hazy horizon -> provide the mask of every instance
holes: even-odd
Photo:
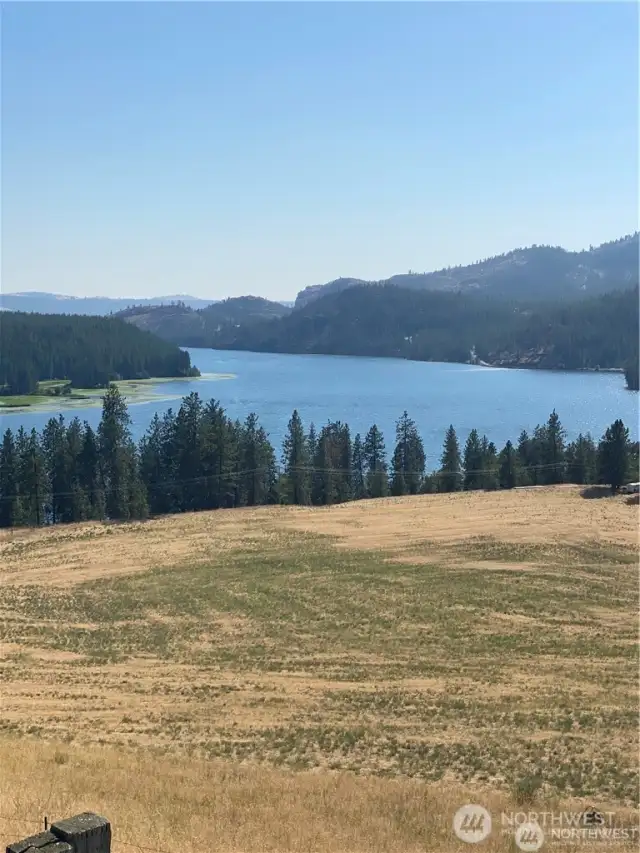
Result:
[[[0,288],[0,293],[7,295],[28,295],[42,293],[53,296],[72,298],[106,298],[127,300],[140,299],[189,297],[207,300],[207,295],[198,294],[186,291],[182,292],[171,292],[167,291],[155,293],[114,296],[107,293],[97,293],[71,294],[58,291],[44,290],[10,291]],[[284,297],[274,296],[264,297],[275,301],[294,302],[297,294],[308,285],[303,284],[290,296]],[[624,234],[591,244],[595,247],[604,244],[621,239],[637,232],[629,231]],[[387,276],[380,276],[370,279],[375,281],[385,279],[398,274],[406,273],[408,270],[399,270]],[[589,246],[582,246],[572,247],[560,246],[560,248],[570,251],[580,251],[589,249]],[[465,266],[484,259],[476,258],[472,260],[450,264],[450,266]],[[231,294],[233,297],[244,296],[256,296],[261,294],[247,292]],[[415,272],[437,272],[442,267],[426,270],[411,270]],[[523,249],[530,248],[530,246],[522,246],[504,250],[506,252],[516,249]],[[229,298],[226,294],[210,298],[217,300]],[[324,284],[335,279],[328,279],[327,282],[313,282],[313,284]],[[354,275],[347,278],[362,278],[362,276]]]
[[[456,3],[408,4],[11,4],[3,8],[2,291],[121,298],[185,295],[211,300],[248,294],[290,302],[303,287],[345,277],[379,280],[411,269],[419,272],[466,264],[531,244],[552,244],[574,251],[613,240],[638,230],[638,10],[636,4]]]

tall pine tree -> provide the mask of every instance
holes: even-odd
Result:
[[[462,466],[459,445],[456,432],[452,424],[450,425],[445,436],[438,480],[438,490],[444,492],[454,492],[460,490],[463,484]]]
[[[364,450],[360,434],[358,432],[353,440],[352,459],[351,487],[354,501],[366,498],[365,467]]]
[[[463,464],[464,468],[464,479],[463,486],[465,490],[482,489],[484,464],[482,446],[478,432],[474,427],[470,433],[465,444]]]
[[[416,494],[420,492],[425,469],[425,455],[424,448],[415,423],[408,415],[406,410],[396,423],[396,442],[391,467],[391,490],[393,495]]]
[[[139,475],[136,448],[131,438],[130,425],[131,421],[126,404],[116,385],[111,384],[104,395],[102,415],[98,430],[98,445],[101,468],[101,477],[105,498],[105,508],[108,519],[124,519],[144,517],[148,511],[145,491]]]
[[[388,481],[386,455],[384,439],[378,427],[374,424],[369,430],[365,438],[363,449],[363,454],[366,472],[366,492],[368,497],[374,498],[385,497],[388,493]]]
[[[8,429],[4,432],[0,454],[0,527],[11,527],[17,524],[19,515],[18,482],[19,473],[16,446],[12,431]]]
[[[587,485],[595,482],[597,473],[597,448],[590,435],[579,434],[576,440],[570,443],[566,449],[566,482],[582,485]]]
[[[283,466],[285,479],[285,493],[287,502],[292,504],[305,505],[310,502],[310,460],[308,454],[308,445],[299,412],[295,409],[288,424],[287,432],[283,444]]]
[[[628,471],[629,431],[624,425],[621,419],[617,419],[605,432],[599,444],[598,451],[598,465],[600,481],[609,485],[614,493],[626,482]]]
[[[517,455],[510,440],[508,440],[505,446],[500,452],[498,459],[499,471],[498,469],[499,485],[501,489],[513,489],[517,484]]]

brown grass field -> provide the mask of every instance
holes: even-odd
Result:
[[[451,830],[453,812],[468,801],[485,804],[497,818],[501,810],[598,809],[612,811],[624,826],[638,825],[638,508],[621,497],[582,498],[577,487],[559,487],[368,501],[322,509],[266,508],[183,515],[124,525],[89,524],[0,534],[0,847],[37,830],[44,813],[52,819],[90,808],[108,815],[114,826],[114,853],[136,849],[126,843],[189,851],[318,851],[469,851]],[[514,851],[513,839],[497,830],[476,850]],[[607,845],[606,850],[638,849],[638,837]]]

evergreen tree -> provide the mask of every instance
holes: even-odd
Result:
[[[598,451],[598,468],[601,481],[611,486],[612,491],[615,492],[626,482],[628,470],[629,432],[621,420],[617,419],[605,432],[599,444]]]
[[[101,474],[98,441],[97,436],[89,424],[85,421],[83,433],[83,443],[78,462],[79,468],[78,472],[80,485],[87,500],[87,514],[89,518],[97,520],[105,518],[105,502]]]
[[[18,464],[16,447],[12,431],[8,429],[4,432],[0,456],[0,527],[11,527],[17,524],[19,511],[18,500]]]
[[[460,452],[457,436],[453,425],[450,425],[446,433],[444,442],[438,481],[438,491],[447,492],[453,492],[461,489],[463,483],[462,468]]]
[[[206,484],[202,474],[203,464],[202,460],[204,445],[201,434],[203,415],[203,405],[197,392],[192,392],[183,399],[175,420],[175,429],[173,437],[174,464],[173,468],[175,492],[180,511],[194,511],[206,508]]]
[[[317,438],[315,445],[316,449],[313,462],[314,474],[311,493],[313,503],[324,505],[351,500],[351,477],[352,455],[350,432],[348,426],[338,421],[328,423],[321,431]]]
[[[335,474],[332,463],[333,452],[331,431],[324,426],[317,437],[315,453],[312,461],[313,465],[313,474],[311,486],[311,502],[315,505],[329,505],[335,503]]]
[[[165,423],[156,412],[147,430],[139,443],[140,475],[147,491],[150,512],[155,515],[170,512],[172,507],[168,485],[171,474],[165,466],[165,442],[166,438]]]
[[[211,400],[204,408],[203,420],[202,451],[205,480],[207,484],[206,503],[211,508],[230,508],[236,504],[238,489],[238,463],[240,436],[238,431],[218,402]]]
[[[283,466],[286,479],[286,498],[288,503],[300,505],[307,505],[310,500],[310,461],[308,455],[308,446],[299,412],[295,409],[288,424],[288,429],[283,444]]]
[[[246,419],[241,431],[239,461],[241,474],[241,504],[252,506],[274,502],[275,498],[276,468],[274,451],[263,428],[259,425],[257,415],[251,412]]]
[[[158,478],[155,484],[156,499],[161,502],[163,512],[180,512],[182,496],[177,471],[177,419],[176,412],[170,407],[161,419],[157,434],[157,441],[159,449]],[[206,457],[208,445],[209,422],[207,416],[210,406],[216,406],[212,400],[205,408],[201,432],[203,458],[201,475],[205,478],[206,508],[214,508],[212,493],[214,481],[210,479],[210,462]]]
[[[534,430],[529,443],[529,481],[531,485],[541,485],[546,482],[547,476],[545,467],[547,458],[547,426],[537,425]]]
[[[362,441],[359,433],[357,433],[353,442],[351,488],[354,501],[366,498],[365,468],[364,451]]]
[[[414,495],[419,493],[425,468],[425,456],[423,444],[414,422],[405,410],[396,424],[396,444],[392,460],[391,492],[395,495],[410,494]]]
[[[70,469],[70,462],[67,451],[66,432],[63,415],[56,418],[50,418],[44,428],[42,435],[42,447],[47,471],[50,519],[52,524],[61,523],[67,523],[73,520]]]
[[[311,461],[314,457],[317,449],[317,441],[318,439],[316,429],[313,421],[310,425],[309,431],[307,439],[308,457]]]
[[[319,460],[322,455],[322,448],[319,447],[319,438],[314,423],[311,423],[307,439],[307,454],[310,466],[309,479],[309,486],[310,502],[316,505],[319,501],[318,497],[322,490],[322,486],[317,468],[320,461],[324,464],[324,459]]]
[[[486,434],[482,439],[481,443],[483,472],[482,477],[482,488],[486,490],[496,490],[499,485],[499,467],[497,449],[494,443],[488,440]]]
[[[139,476],[136,448],[131,439],[130,426],[130,418],[125,402],[116,385],[112,384],[107,390],[103,399],[102,417],[98,429],[98,447],[100,456],[102,485],[105,497],[105,508],[108,519],[126,519],[145,516],[148,510],[144,488]]]
[[[263,498],[258,502],[269,504],[277,503],[278,499],[277,489],[278,475],[278,468],[275,451],[267,433],[261,425],[257,432],[258,459],[260,463],[261,477],[259,484],[259,492],[257,496]]]
[[[501,451],[498,458],[499,466],[499,486],[503,489],[513,489],[517,484],[517,455],[512,444],[508,439],[505,446]]]
[[[566,446],[566,482],[584,485],[594,483],[596,479],[597,463],[597,448],[590,435],[579,434],[576,440]]]
[[[80,460],[83,448],[84,438],[82,425],[77,417],[74,417],[69,424],[66,431],[65,441],[66,445],[65,452],[68,468],[68,479],[70,491],[70,521],[76,522],[85,520],[90,517],[89,509],[90,505],[88,497],[80,482]]]
[[[366,474],[366,493],[368,497],[374,498],[385,497],[388,493],[388,482],[385,443],[383,437],[375,423],[369,430],[365,438],[363,452]]]
[[[465,490],[482,489],[484,463],[481,443],[479,435],[476,429],[472,429],[465,444],[464,455],[464,481],[463,486]]]
[[[533,462],[533,455],[532,440],[524,429],[520,434],[516,451],[519,470],[520,470],[520,484],[525,486],[533,484],[532,470]]]
[[[558,415],[554,409],[542,433],[541,452],[540,462],[542,466],[541,471],[540,482],[547,485],[558,484],[564,482],[565,476],[565,443],[566,433],[560,422]]]
[[[28,435],[21,426],[18,432],[16,444],[18,471],[19,498],[17,518],[17,523],[22,526],[33,526],[42,524],[44,520],[44,499],[46,492],[46,477],[45,466],[39,436],[34,428]]]
[[[352,500],[353,494],[351,476],[353,451],[349,426],[341,422],[337,422],[331,425],[333,439],[332,444],[333,450],[332,459],[337,472],[335,490],[335,498],[337,502],[344,502]]]

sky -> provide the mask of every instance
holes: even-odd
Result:
[[[135,297],[183,293],[213,299],[250,294],[286,300],[304,287],[344,276],[372,279],[466,263],[536,242],[578,249],[616,238],[638,229],[638,6],[634,3],[459,2],[207,3],[13,3],[2,3],[2,112],[1,116],[2,290]]]

